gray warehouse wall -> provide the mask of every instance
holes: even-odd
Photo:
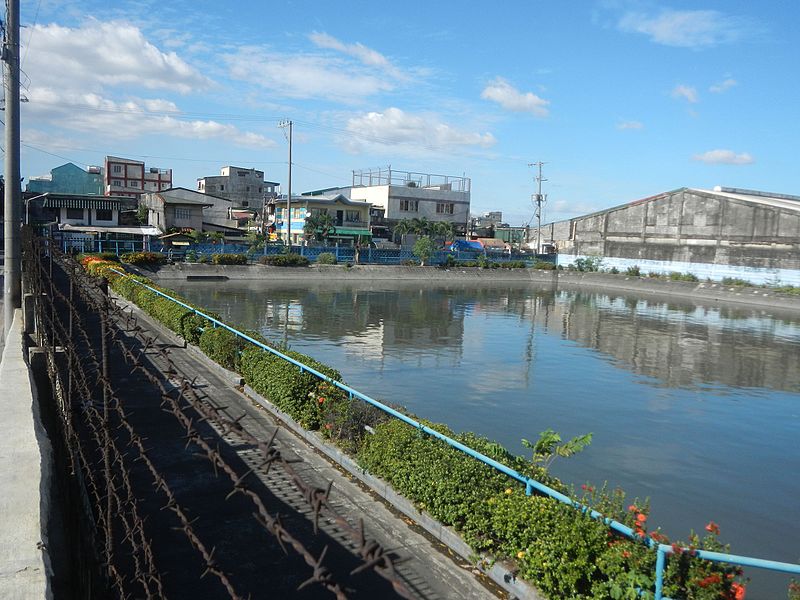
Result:
[[[559,253],[577,255],[599,255],[608,257],[689,263],[724,264],[758,268],[800,269],[800,212],[684,188],[601,212],[542,226],[542,240],[555,242]]]

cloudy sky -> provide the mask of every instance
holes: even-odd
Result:
[[[173,169],[175,184],[195,189],[197,177],[216,174],[223,165],[257,167],[272,181],[287,181],[287,144],[280,120],[294,120],[293,191],[349,184],[352,169],[382,167],[471,177],[473,213],[500,209],[511,224],[523,224],[532,217],[533,170],[528,163],[545,162],[546,220],[560,219],[685,186],[705,188],[722,185],[800,194],[798,159],[800,84],[798,75],[800,3],[793,0],[678,2],[627,0],[468,2],[405,2],[379,7],[373,2],[292,2],[122,1],[113,3],[42,0],[22,2],[22,61],[22,176],[37,176],[69,161],[81,166],[101,164],[106,154],[142,159],[150,166]]]

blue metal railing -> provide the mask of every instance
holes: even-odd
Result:
[[[262,349],[267,351],[298,367],[301,372],[308,372],[347,393],[350,399],[358,398],[427,434],[436,438],[525,485],[526,495],[531,495],[534,490],[575,508],[596,519],[601,520],[611,529],[631,539],[644,543],[657,553],[655,581],[655,600],[670,600],[663,596],[663,577],[666,561],[666,556],[674,553],[676,548],[671,545],[659,543],[649,537],[642,538],[631,528],[613,519],[606,517],[599,512],[534,479],[528,477],[489,457],[484,455],[351,387],[330,377],[226,324],[219,320],[153,287],[131,278],[133,282],[211,322],[215,327],[219,326]],[[800,575],[800,565],[731,554],[681,547],[678,552],[691,552],[693,556],[710,561],[764,569],[786,573]],[[127,273],[112,268],[111,271],[125,277],[130,277]]]

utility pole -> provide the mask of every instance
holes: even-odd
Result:
[[[288,127],[288,182],[286,228],[287,236],[287,245],[291,253],[291,210],[292,188],[292,143],[293,121],[289,120],[284,120],[279,123],[279,127],[284,128]]]
[[[4,338],[7,344],[15,309],[21,307],[21,246],[20,237],[21,215],[20,160],[20,92],[19,75],[20,71],[19,48],[19,0],[7,0],[7,18],[5,39],[2,49],[2,58],[5,73],[5,155],[4,232]]]
[[[536,206],[537,228],[537,236],[536,255],[541,254],[541,222],[542,206],[546,201],[546,196],[542,196],[542,182],[548,180],[542,176],[542,167],[544,162],[539,161],[537,162],[528,164],[529,167],[538,167],[538,174],[535,178],[538,184],[537,193],[531,197]]]

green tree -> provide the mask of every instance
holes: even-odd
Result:
[[[535,465],[539,466],[547,470],[554,459],[559,456],[564,457],[569,457],[580,452],[591,443],[593,434],[589,433],[584,435],[578,436],[562,444],[562,437],[550,428],[540,433],[539,439],[534,443],[524,439],[521,440],[523,446],[533,450],[531,462]]]
[[[412,251],[415,256],[420,259],[420,265],[423,266],[430,260],[435,250],[435,245],[432,239],[427,236],[422,236],[417,239],[413,247]]]
[[[335,234],[336,230],[333,217],[326,213],[321,213],[317,215],[313,215],[306,218],[303,230],[307,239],[312,239],[325,242],[330,236]]]
[[[402,235],[412,232],[412,225],[411,220],[403,219],[394,226],[392,233],[392,239],[398,244]]]

